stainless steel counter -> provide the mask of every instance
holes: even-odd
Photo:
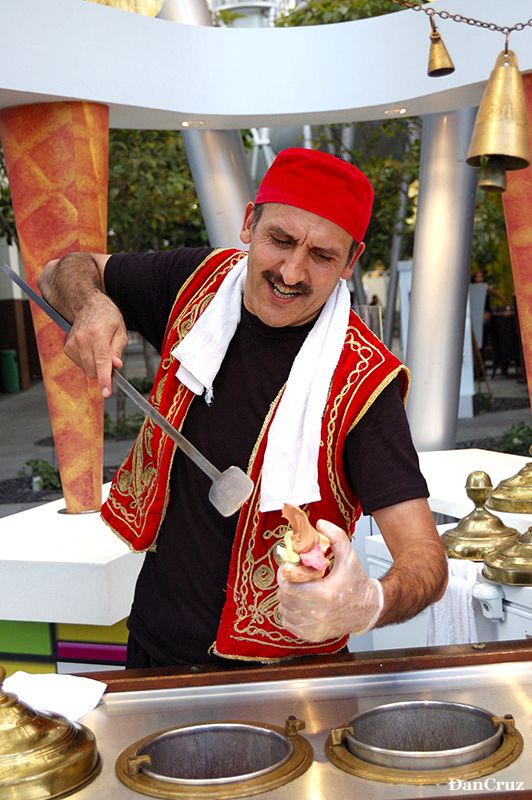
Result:
[[[219,720],[244,720],[282,726],[289,714],[305,719],[306,727],[301,733],[313,745],[314,761],[307,772],[283,787],[257,795],[267,800],[345,800],[349,798],[378,798],[471,797],[483,792],[532,794],[532,661],[419,670],[375,675],[351,675],[220,685],[122,692],[106,695],[101,705],[81,720],[95,733],[103,764],[102,771],[95,781],[74,795],[81,800],[111,798],[115,800],[142,796],[121,784],[114,774],[115,761],[122,750],[135,741],[155,731],[179,725]],[[449,783],[437,786],[415,786],[379,783],[358,778],[343,772],[328,761],[324,752],[324,745],[330,729],[349,721],[360,711],[389,702],[416,699],[447,700],[479,706],[496,715],[512,714],[524,741],[523,751],[516,761],[498,772],[477,780],[474,786]]]

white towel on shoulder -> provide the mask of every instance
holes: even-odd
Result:
[[[247,271],[247,256],[239,261],[227,274],[211,302],[179,344],[170,353],[181,362],[176,374],[179,380],[196,394],[201,395],[205,390],[205,401],[210,404],[213,398],[213,381],[217,374],[240,319],[243,287]]]
[[[478,637],[473,604],[473,588],[476,584],[479,572],[484,564],[467,560],[448,558],[449,574],[448,585],[442,598],[438,601],[429,606],[429,615],[427,641],[428,646],[437,645],[470,643],[478,642]]]
[[[328,299],[293,363],[286,386],[269,431],[263,467],[260,508],[262,512],[280,509],[285,502],[299,505],[320,499],[318,480],[318,458],[321,436],[321,422],[333,374],[341,355],[349,319],[350,295],[345,281],[341,280]],[[170,353],[181,362],[176,375],[186,386],[199,395],[204,392],[207,404],[213,401],[213,383],[240,320],[243,287],[247,272],[247,257],[241,260],[226,276],[212,301],[181,342]]]
[[[283,396],[271,425],[264,459],[260,508],[262,512],[282,508],[283,502],[300,505],[321,499],[318,481],[318,456],[321,438],[321,427],[324,410],[333,375],[342,351],[349,319],[350,307],[350,296],[345,281],[341,280],[328,299],[293,363]]]

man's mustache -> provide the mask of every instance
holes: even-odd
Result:
[[[281,275],[271,270],[267,270],[262,273],[263,278],[268,281],[284,287],[289,291],[297,291],[303,295],[307,296],[311,294],[312,290],[310,286],[306,282],[302,281],[292,285],[285,284]]]

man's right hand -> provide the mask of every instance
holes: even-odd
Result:
[[[122,354],[128,340],[123,318],[118,308],[109,297],[98,290],[94,290],[76,316],[66,340],[64,350],[67,356],[80,366],[89,378],[96,379],[105,399],[112,395],[112,370],[123,366]]]
[[[37,281],[42,294],[54,308],[73,324],[65,343],[65,352],[85,373],[89,378],[96,379],[104,397],[112,395],[112,369],[123,367],[122,354],[128,340],[127,332],[121,312],[105,292],[103,274],[109,255],[85,253],[72,253],[61,259],[48,262]]]

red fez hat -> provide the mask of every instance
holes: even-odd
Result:
[[[278,154],[262,180],[255,200],[256,204],[271,202],[294,206],[316,214],[335,223],[346,231],[358,242],[362,242],[370,219],[374,193],[370,181],[358,168],[342,159],[324,152],[302,148],[288,148]]]

